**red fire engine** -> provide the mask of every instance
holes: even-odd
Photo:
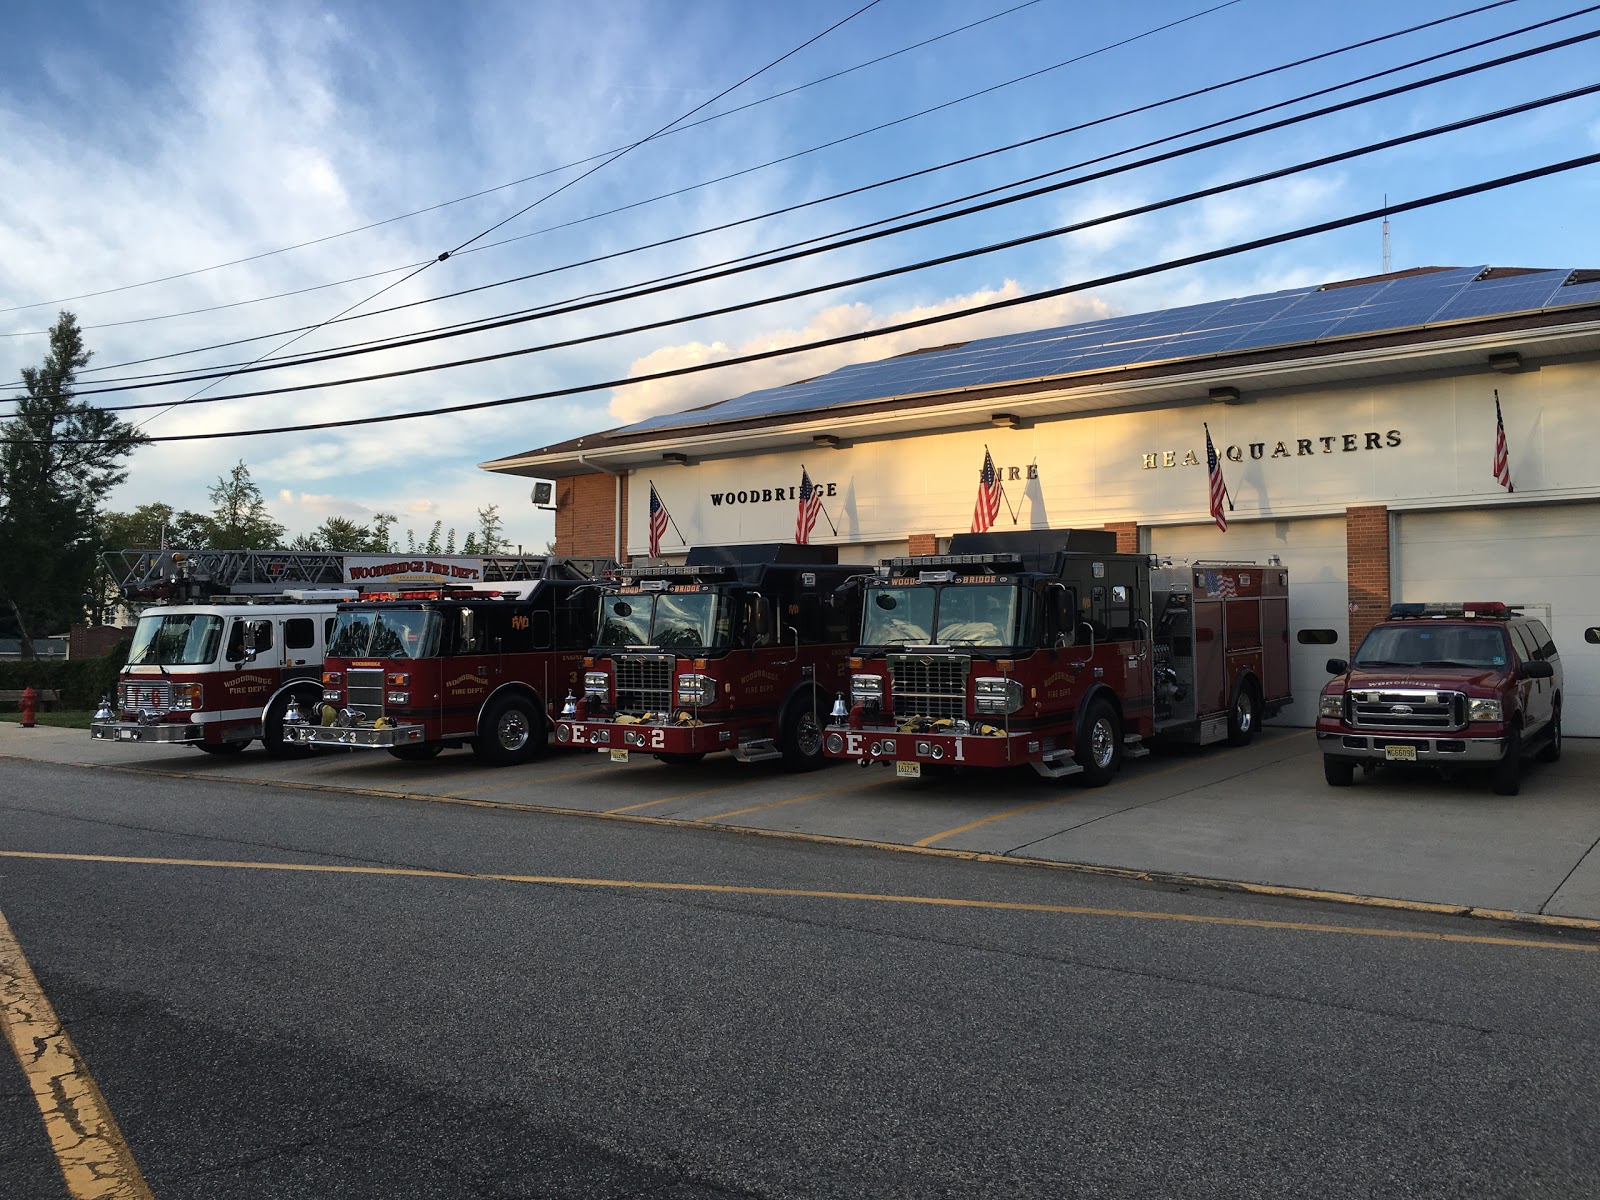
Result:
[[[836,588],[868,567],[839,565],[832,547],[775,544],[691,549],[683,566],[638,566],[618,569],[601,599],[596,645],[583,678],[582,698],[571,697],[555,730],[558,743],[594,747],[623,762],[636,750],[673,764],[697,761],[710,751],[726,750],[744,762],[780,759],[788,770],[807,770],[822,764],[822,733],[834,692],[845,685],[854,632],[859,623],[859,593],[843,606],[834,602]]]
[[[578,685],[593,628],[595,576],[610,560],[553,558],[536,560],[536,576],[529,581],[371,593],[358,602],[340,605],[323,666],[318,700],[290,707],[284,716],[283,739],[292,745],[382,749],[401,759],[428,759],[447,747],[470,746],[481,759],[495,766],[523,762],[543,752],[560,699]]]
[[[1274,564],[1204,563],[1153,568],[1146,556],[1116,553],[1114,533],[1073,530],[956,535],[947,554],[891,559],[865,582],[861,642],[851,662],[850,705],[840,695],[823,742],[828,757],[894,765],[897,775],[914,778],[931,766],[1001,767],[1027,763],[1047,778],[1075,775],[1092,787],[1114,777],[1124,757],[1146,754],[1145,740],[1158,736],[1194,743],[1248,743],[1262,720],[1290,702],[1286,570]]]
[[[293,698],[317,695],[325,641],[339,601],[357,593],[332,586],[342,582],[341,555],[212,551],[192,555],[181,551],[126,551],[106,556],[126,601],[162,601],[139,615],[127,662],[120,675],[115,701],[103,698],[89,728],[93,739],[142,744],[189,745],[212,754],[235,754],[259,737],[269,754],[285,754],[280,732],[283,713]]]

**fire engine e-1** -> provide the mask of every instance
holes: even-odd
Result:
[[[340,604],[321,673],[318,699],[291,707],[284,715],[283,736],[286,744],[384,750],[401,759],[428,759],[449,747],[470,746],[479,758],[498,767],[528,760],[543,752],[560,699],[578,685],[593,626],[594,575],[604,564],[600,560],[553,558],[540,560],[537,579],[368,594],[359,602]]]
[[[338,555],[315,554],[273,555],[260,552],[208,552],[198,557],[179,551],[131,551],[106,558],[118,572],[119,590],[128,601],[162,600],[139,616],[114,698],[103,699],[90,724],[91,738],[132,744],[187,745],[212,754],[238,753],[259,738],[270,755],[286,754],[280,731],[283,715],[293,698],[318,695],[324,648],[339,600],[355,597],[356,591],[324,586],[342,579]]]
[[[691,548],[684,565],[619,567],[601,598],[595,643],[579,696],[572,696],[555,728],[558,743],[596,748],[618,762],[639,751],[675,765],[699,760],[708,752],[725,750],[746,762],[780,759],[787,770],[805,770],[821,765],[823,729],[835,692],[845,684],[859,613],[859,600],[836,603],[836,588],[868,567],[839,565],[835,548],[790,544]]]
[[[897,776],[918,777],[929,767],[1002,767],[1027,764],[1046,777],[1074,776],[1094,787],[1114,777],[1124,757],[1149,753],[1144,740],[1158,736],[1196,744],[1249,742],[1261,722],[1290,702],[1286,571],[1276,564],[1204,563],[1156,567],[1143,555],[1116,553],[1113,532],[1072,530],[956,535],[947,554],[891,559],[864,582],[861,642],[851,662],[848,706],[840,694],[823,741],[827,756],[894,766]]]

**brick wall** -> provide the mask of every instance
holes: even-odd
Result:
[[[131,638],[134,626],[91,625],[73,624],[69,629],[68,658],[75,659],[100,657],[121,641]]]
[[[933,555],[938,553],[938,539],[936,535],[930,534],[913,534],[908,537],[907,546],[907,556],[914,556]]]
[[[1115,532],[1117,539],[1117,553],[1137,553],[1139,549],[1139,525],[1135,522],[1114,522],[1103,525],[1104,530]]]
[[[576,556],[611,556],[616,547],[616,482],[613,477],[601,472],[556,480],[555,553]],[[627,478],[623,479],[623,504],[626,512]],[[627,545],[627,528],[624,520],[622,544]]]
[[[1372,626],[1387,615],[1391,601],[1390,552],[1390,527],[1387,507],[1381,506],[1349,507],[1346,512],[1350,650],[1358,646]]]

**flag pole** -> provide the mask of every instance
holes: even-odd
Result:
[[[1231,496],[1231,488],[1227,483],[1225,474],[1222,473],[1220,463],[1224,456],[1218,454],[1219,464],[1218,470],[1223,482],[1224,497],[1227,503],[1230,512],[1234,511],[1234,503]],[[1203,428],[1207,436],[1208,442],[1210,441],[1209,428],[1208,423],[1203,421]]]
[[[666,513],[667,519],[672,528],[679,538],[684,547],[688,547],[687,539],[682,535],[681,530],[676,524],[675,519],[663,501],[660,508]],[[654,488],[653,478],[646,479],[653,492]],[[659,499],[658,491],[657,495]]]
[[[818,505],[818,510],[827,520],[831,530],[834,536],[838,536],[838,531],[836,526],[827,512],[825,507],[819,498]],[[809,473],[804,463],[802,463],[802,468],[803,476],[809,477]],[[818,485],[813,482],[814,490]]]

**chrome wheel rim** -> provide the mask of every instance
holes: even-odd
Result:
[[[1097,768],[1106,768],[1112,763],[1115,749],[1114,731],[1110,720],[1103,717],[1095,721],[1090,734],[1090,751],[1092,760]]]
[[[1235,719],[1236,726],[1241,733],[1248,733],[1252,731],[1254,722],[1254,713],[1253,704],[1248,693],[1241,693],[1240,699],[1236,702]]]
[[[802,714],[797,724],[795,737],[796,747],[803,756],[814,757],[822,752],[823,731],[815,716],[808,711]]]
[[[499,744],[506,750],[519,750],[528,743],[530,736],[530,726],[525,714],[518,710],[512,709],[502,715],[498,723],[497,731]]]

